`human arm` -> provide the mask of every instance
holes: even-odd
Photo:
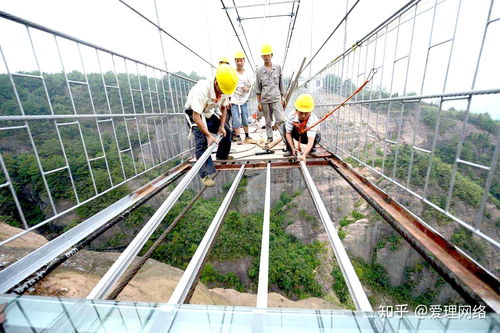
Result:
[[[203,121],[200,114],[196,112],[193,112],[193,116],[192,117],[199,130],[206,136],[207,140],[207,145],[210,146],[211,144],[216,142],[215,139],[209,131],[206,125]]]
[[[285,137],[287,141],[287,142],[291,149],[291,152],[294,156],[296,153],[296,152],[293,140],[291,133],[292,132],[287,132],[285,133]]]
[[[221,109],[220,125],[218,131],[222,136],[225,136],[226,134],[225,128],[224,128],[227,115],[227,110],[229,106],[222,106]]]
[[[306,146],[303,151],[303,153],[299,158],[300,161],[302,161],[306,162],[307,155],[310,153],[314,145],[315,140],[315,137],[308,137],[308,142]]]

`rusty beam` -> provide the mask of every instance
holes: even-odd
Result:
[[[244,164],[246,169],[266,169],[268,162],[270,162],[271,168],[278,169],[295,168],[299,168],[300,166],[296,161],[284,162],[286,161],[273,162],[274,160],[269,161],[263,162],[252,160],[243,160],[239,161],[231,160],[232,164],[215,163],[216,170],[228,170],[239,169]],[[326,166],[331,164],[327,160],[321,159],[323,160],[311,160],[307,162],[307,166]],[[188,171],[192,166],[187,166]]]
[[[412,246],[432,267],[438,271],[449,284],[470,304],[484,305],[488,311],[500,312],[500,282],[496,277],[455,246],[396,201],[341,160],[335,156],[328,160],[330,164],[370,205],[403,237],[409,242]]]

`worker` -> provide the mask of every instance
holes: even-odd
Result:
[[[220,57],[219,60],[218,65],[224,65],[222,64],[230,65],[229,59],[226,57]]]
[[[251,144],[256,142],[250,138],[248,130],[249,120],[248,99],[249,97],[253,79],[253,75],[244,69],[245,59],[245,54],[241,51],[235,52],[236,71],[239,79],[237,87],[231,98],[231,103],[232,125],[236,138],[236,142],[239,144],[244,143]],[[245,140],[243,142],[240,136],[240,130],[242,126],[245,134]]]
[[[261,55],[265,65],[261,67],[256,71],[256,92],[258,103],[258,110],[264,114],[266,125],[267,142],[273,142],[273,135],[272,120],[274,115],[275,123],[275,128],[280,129],[285,120],[285,116],[283,110],[285,103],[284,97],[285,93],[285,89],[282,76],[282,70],[280,65],[272,63],[273,51],[272,46],[268,44],[264,44],[261,50]]]
[[[229,97],[235,90],[238,83],[238,76],[235,69],[229,65],[223,64],[216,69],[215,79],[204,79],[200,80],[193,86],[189,92],[185,106],[185,112],[195,140],[195,155],[198,160],[208,147],[216,141],[212,134],[221,134],[222,138],[219,143],[216,155],[217,159],[224,160],[228,159],[231,146],[230,131],[225,121],[229,104]],[[210,156],[201,168],[199,172],[203,184],[208,187],[213,187],[215,183],[211,176],[216,170]]]
[[[300,141],[300,143],[307,145],[302,150],[299,160],[305,162],[308,154],[314,151],[316,145],[320,142],[321,136],[317,126],[308,130],[306,133],[300,133],[304,130],[317,123],[318,119],[316,115],[312,113],[314,106],[314,102],[313,97],[309,94],[302,94],[297,97],[294,106],[295,106],[295,110],[289,113],[288,118],[283,126],[283,130],[285,133],[286,143],[286,150],[284,154],[285,157],[297,155],[297,150],[295,147],[294,140]]]

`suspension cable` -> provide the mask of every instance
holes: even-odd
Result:
[[[292,8],[292,14],[294,17],[290,19],[289,28],[287,34],[287,41],[285,45],[285,51],[284,58],[282,64],[282,71],[284,68],[287,57],[288,52],[291,42],[294,30],[295,30],[295,25],[300,5],[300,0],[299,0],[297,4],[297,8],[295,10],[295,3],[293,3]]]
[[[243,44],[237,31],[229,14],[227,9],[229,8],[225,6],[225,5],[223,0],[221,0],[222,5],[224,10],[225,10],[227,17],[231,25],[241,47],[247,58],[251,58],[253,62],[248,61],[253,72],[255,72],[254,66],[252,66],[252,62],[256,65],[251,52],[251,49],[249,45],[247,40],[246,40],[247,44],[249,50],[248,54],[243,45]],[[240,26],[241,26],[243,33],[244,31],[241,23],[240,21]],[[245,39],[246,39],[246,35],[245,34]],[[250,54],[250,57],[247,55]]]
[[[377,27],[373,29],[363,37],[354,43],[351,47],[347,49],[335,58],[329,62],[320,70],[315,74],[302,83],[301,87],[305,85],[311,81],[321,73],[333,65],[338,60],[350,53],[368,39],[382,27],[392,20],[397,16],[410,9],[412,5],[416,2],[420,2],[422,0],[410,0],[410,1],[377,26]]]
[[[343,22],[347,20],[348,17],[352,11],[358,4],[361,0],[357,0],[354,4],[348,11],[345,15],[333,30],[323,43],[311,58],[304,68],[304,70],[311,64],[314,59],[323,48],[330,39],[342,24]]]
[[[215,68],[215,66],[211,64],[211,63],[196,52],[166,31],[158,25],[152,21],[139,11],[128,4],[123,0],[117,0],[120,2],[128,8],[134,12],[148,22],[153,25],[168,36],[185,48],[212,67]]]
[[[255,60],[252,53],[251,48],[246,35],[241,18],[239,14],[239,12],[234,0],[232,0],[233,4],[235,8],[234,8],[237,15],[237,19],[240,24],[240,27],[241,29],[246,43],[250,54],[250,56],[254,65],[256,66]],[[253,71],[253,66],[252,69]]]

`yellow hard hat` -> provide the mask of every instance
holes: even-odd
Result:
[[[224,64],[218,66],[215,76],[219,87],[223,93],[229,95],[233,93],[236,89],[238,82],[238,76],[236,70],[231,66]]]
[[[304,112],[312,112],[314,108],[314,102],[313,97],[309,94],[302,94],[297,97],[297,98],[295,102],[295,108],[297,111]]]
[[[226,57],[220,57],[219,60],[219,64],[224,63],[228,65],[230,64],[230,60]]]
[[[264,44],[262,47],[261,51],[261,55],[268,55],[273,53],[272,46],[269,44]]]
[[[243,51],[237,51],[234,56],[235,59],[245,59],[245,55]]]

